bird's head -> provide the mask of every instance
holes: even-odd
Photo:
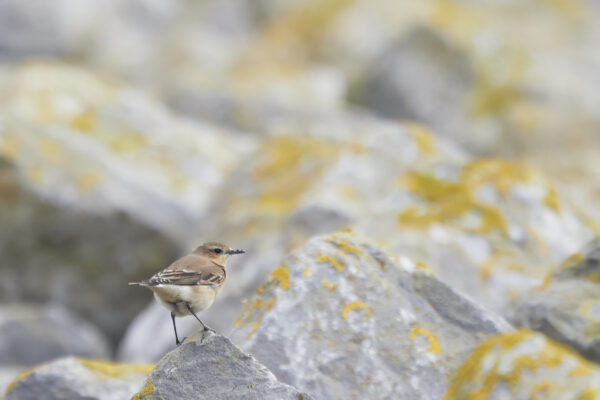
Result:
[[[224,266],[230,255],[246,253],[244,250],[231,249],[226,245],[216,242],[208,242],[201,245],[195,249],[194,253],[207,257],[211,259],[217,263]]]

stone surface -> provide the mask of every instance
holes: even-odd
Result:
[[[0,78],[0,179],[1,201],[4,211],[0,216],[0,260],[5,269],[0,298],[6,301],[59,302],[94,322],[116,342],[132,318],[152,298],[150,294],[127,287],[127,282],[146,278],[166,266],[181,253],[199,243],[198,231],[213,194],[244,152],[252,150],[252,139],[236,136],[233,132],[206,124],[195,123],[173,115],[162,105],[146,94],[120,85],[86,70],[56,62],[38,62],[12,68]]]
[[[59,400],[71,399],[102,400],[118,400],[129,399],[143,382],[152,366],[148,365],[123,364],[104,362],[69,357],[56,360],[50,363],[41,365],[31,370],[21,372],[17,378],[7,387],[6,400],[25,400],[36,399]]]
[[[106,358],[110,356],[110,349],[109,342],[101,332],[91,324],[76,317],[60,306],[5,305],[0,305],[0,364],[15,366],[28,367],[60,357],[70,355],[95,358]]]
[[[463,111],[467,102],[466,95],[473,78],[471,68],[464,53],[445,41],[444,37],[432,30],[422,27],[409,33],[398,43],[394,43],[378,57],[374,58],[363,79],[362,88],[363,94],[360,102],[388,118],[419,121],[432,127],[436,131],[450,137],[459,138],[464,134],[465,117]],[[472,138],[467,144],[472,147],[477,147],[476,138]]]
[[[440,399],[447,387],[447,377],[484,338],[511,328],[502,318],[459,295],[438,279],[422,264],[403,256],[394,262],[383,250],[349,232],[340,232],[330,235],[313,238],[274,269],[266,283],[258,290],[257,295],[246,302],[236,323],[237,328],[232,334],[232,339],[270,368],[278,378],[321,399],[380,398],[408,397],[412,399]]]
[[[512,319],[517,325],[540,331],[556,341],[563,343],[580,353],[585,357],[596,362],[600,361],[600,243],[597,239],[579,253],[575,253],[566,260],[554,274],[548,276],[547,282],[529,293],[525,293],[516,300],[514,315]]]
[[[0,260],[2,267],[3,278],[0,282],[0,300],[7,302],[23,302],[43,304],[49,301],[62,305],[95,324],[114,342],[119,338],[129,322],[150,299],[150,295],[145,297],[127,287],[127,282],[146,278],[171,261],[179,254],[178,247],[171,239],[121,213],[112,213],[100,215],[55,204],[34,192],[21,182],[18,171],[12,164],[0,161],[0,203],[6,212],[0,213]]]
[[[600,369],[598,365],[588,362],[575,353],[540,334],[523,330],[489,338],[476,349],[457,370],[452,379],[444,398],[450,400],[484,399],[493,400],[505,399],[524,400],[560,399],[568,400],[595,399],[600,398]]]
[[[282,400],[286,399],[295,400],[311,399],[311,397],[286,384],[279,382],[272,373],[249,354],[244,353],[226,338],[210,332],[200,332],[187,340],[180,346],[165,355],[152,371],[143,387],[132,399],[140,400],[163,399],[178,399],[182,400],[211,399],[236,400],[249,399]]]
[[[427,264],[449,285],[499,313],[506,313],[514,297],[541,284],[554,266],[593,236],[593,225],[560,197],[552,183],[542,174],[522,164],[487,158],[472,158],[420,125],[383,121],[368,115],[347,113],[306,120],[281,119],[258,144],[259,149],[242,164],[225,185],[203,226],[212,234],[227,238],[249,252],[231,267],[226,290],[215,306],[205,313],[219,319],[231,319],[231,313],[219,305],[224,299],[241,298],[251,293],[257,284],[280,259],[313,235],[346,227],[384,244],[392,253],[408,255]]]

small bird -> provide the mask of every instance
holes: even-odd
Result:
[[[175,320],[176,316],[192,315],[202,324],[204,331],[209,329],[196,314],[210,307],[224,286],[226,279],[225,264],[230,255],[246,253],[242,250],[234,250],[223,244],[216,242],[208,242],[199,246],[191,253],[177,260],[163,270],[153,275],[150,279],[139,282],[132,282],[128,285],[137,285],[147,287],[154,292],[155,299],[164,306],[171,311],[171,317],[175,334],[176,346],[181,343],[178,338]]]

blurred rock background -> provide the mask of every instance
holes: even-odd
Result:
[[[146,278],[201,242],[216,239],[248,252],[230,263],[227,286],[215,306],[203,314],[207,324],[257,356],[283,382],[321,399],[349,396],[336,385],[361,371],[341,377],[330,373],[337,359],[314,361],[322,377],[281,363],[265,350],[291,334],[280,329],[276,317],[282,308],[269,309],[257,289],[281,266],[285,256],[316,236],[347,228],[381,247],[396,265],[423,266],[454,293],[481,307],[494,320],[503,318],[516,327],[538,330],[595,363],[600,359],[600,297],[597,236],[600,228],[600,50],[600,2],[593,0],[425,0],[421,1],[343,0],[248,1],[234,0],[58,0],[53,2],[0,0],[0,386],[9,383],[20,370],[67,355],[145,364],[156,362],[174,346],[168,311],[153,303],[150,291],[126,286],[127,282]],[[374,381],[390,375],[401,383],[388,392],[414,390],[436,374],[459,375],[421,398],[435,398],[445,391],[458,399],[471,388],[460,380],[461,361],[479,363],[477,344],[504,343],[472,328],[467,346],[411,371],[397,371],[395,358]],[[360,270],[373,269],[358,283],[358,269],[336,283],[330,275],[309,280],[306,287],[348,302],[378,282],[404,280],[395,273],[379,274],[372,260],[360,259]],[[336,269],[353,263],[347,259],[350,238],[314,240],[292,260],[292,276],[321,263]],[[386,287],[382,295],[395,300],[372,311],[375,325],[401,308],[399,298],[414,296]],[[284,351],[320,352],[336,328],[322,323],[312,334],[322,339]],[[309,296],[304,285],[274,296],[289,305]],[[92,381],[72,358],[49,365],[76,373],[80,382]],[[114,386],[115,397],[143,382],[136,367],[132,376]],[[434,333],[452,344],[454,323],[435,322]],[[315,299],[297,314],[318,319],[321,303]],[[186,335],[197,329],[195,319],[183,318],[178,324]],[[435,292],[417,293],[413,303],[437,301]],[[543,337],[532,334],[518,339],[546,347]],[[384,361],[390,350],[384,342],[372,344]],[[586,380],[562,385],[585,392]],[[415,318],[420,324],[433,321],[424,311]],[[513,398],[532,389],[514,386]],[[401,362],[419,362],[413,353]],[[394,326],[411,331],[405,321]]]

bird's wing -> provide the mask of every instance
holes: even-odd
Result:
[[[205,258],[192,255],[188,255],[178,260],[166,269],[156,274],[145,282],[150,286],[154,286],[167,284],[174,285],[202,285],[216,287],[222,284],[226,277],[224,268],[213,263]]]

